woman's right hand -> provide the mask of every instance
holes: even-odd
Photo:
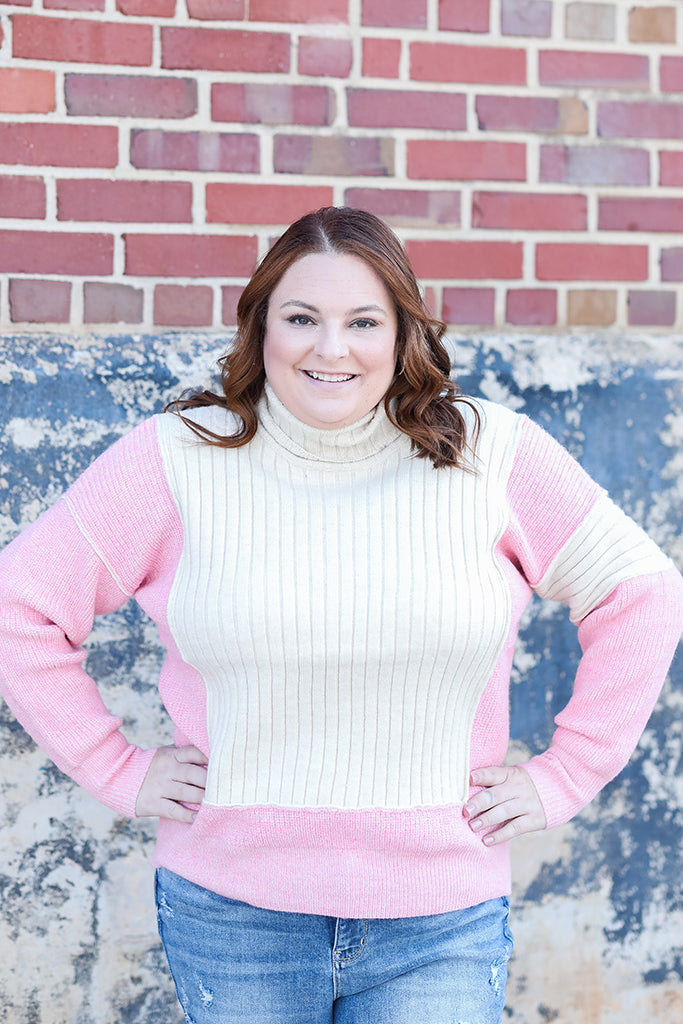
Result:
[[[136,802],[136,815],[140,817],[147,816],[162,817],[189,824],[193,821],[197,811],[184,805],[202,803],[205,793],[207,757],[195,746],[176,747],[171,745],[158,748],[155,753],[142,783]]]

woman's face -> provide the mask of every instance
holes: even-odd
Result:
[[[397,320],[393,301],[383,282],[369,265],[356,256],[326,253],[305,255],[290,266],[270,296],[266,324],[263,353],[266,376],[277,397],[293,415],[310,426],[325,429],[339,428],[358,421],[382,401],[395,375]]]

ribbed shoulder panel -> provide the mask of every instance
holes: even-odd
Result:
[[[553,560],[536,589],[542,597],[569,604],[572,622],[579,622],[625,581],[672,568],[673,564],[639,526],[611,501],[604,493]]]

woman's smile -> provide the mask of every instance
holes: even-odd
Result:
[[[354,379],[358,375],[352,374],[324,374],[320,372],[306,370],[302,371],[310,378],[316,381],[327,383],[343,383]]]

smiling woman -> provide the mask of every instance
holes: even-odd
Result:
[[[288,269],[273,292],[269,303],[263,349],[264,366],[266,377],[278,398],[299,419],[313,427],[326,428],[342,427],[360,420],[382,401],[395,376],[397,319],[393,300],[380,278],[363,260],[353,256],[331,253],[316,253],[300,258]]]
[[[257,408],[266,380],[265,357],[268,332],[283,315],[275,306],[287,301],[300,303],[288,309],[293,327],[320,329],[313,298],[317,293],[329,306],[322,335],[325,339],[334,319],[353,334],[368,332],[384,337],[391,321],[394,325],[392,371],[387,357],[384,393],[373,370],[374,383],[360,404],[370,409],[382,400],[389,419],[409,438],[415,455],[430,458],[435,466],[469,466],[469,448],[476,440],[479,418],[477,410],[450,379],[451,361],[441,341],[446,326],[427,313],[411,266],[397,237],[379,218],[363,210],[329,207],[299,218],[273,245],[243,291],[237,309],[238,327],[233,346],[222,360],[222,395],[203,391],[173,402],[170,407],[182,416],[186,410],[214,404],[235,412],[234,432],[222,437],[190,417],[185,417],[188,427],[210,442],[229,448],[247,443],[255,436],[259,421]],[[463,409],[466,405],[475,422],[468,439]],[[322,294],[323,279],[316,280],[310,270],[312,258],[327,284]],[[336,369],[316,355],[319,371]],[[289,290],[292,282],[308,289],[308,295]],[[369,380],[362,374],[363,380],[353,389],[359,396]],[[325,344],[339,344],[332,334]],[[347,304],[339,302],[343,290]]]
[[[0,677],[4,695],[19,719],[62,769],[122,814],[158,817],[156,892],[160,933],[186,1019],[194,1024],[445,1024],[454,1020],[501,1024],[512,939],[507,925],[511,839],[568,821],[625,765],[654,705],[683,624],[683,582],[671,563],[550,436],[526,418],[494,403],[465,398],[451,381],[442,324],[428,316],[401,244],[381,221],[358,210],[324,209],[295,223],[266,256],[240,298],[236,344],[222,362],[222,393],[192,394],[130,432],[84,472],[59,503],[5,550],[0,561]],[[128,742],[81,664],[94,615],[116,609],[131,596],[154,618],[167,651],[159,686],[175,728],[173,745],[146,752]],[[548,749],[521,764],[507,765],[510,670],[520,619],[533,594],[567,604],[583,648],[571,696]]]

